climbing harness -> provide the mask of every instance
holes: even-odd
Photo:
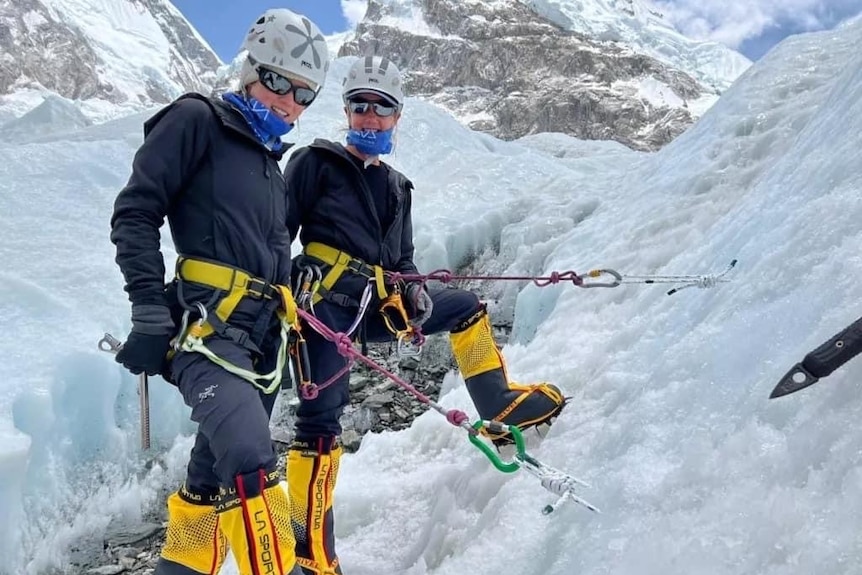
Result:
[[[734,258],[723,271],[717,274],[687,275],[624,275],[613,269],[607,268],[591,270],[581,276],[570,270],[562,272],[553,271],[546,276],[513,276],[475,275],[456,275],[445,269],[436,270],[426,274],[407,274],[396,272],[387,272],[388,282],[407,281],[437,281],[444,283],[459,280],[488,280],[530,281],[540,288],[564,282],[570,282],[579,288],[612,288],[624,284],[659,284],[666,283],[683,284],[668,291],[667,296],[689,287],[712,288],[718,283],[731,281],[724,277],[738,262]]]
[[[371,265],[345,252],[318,242],[311,242],[304,248],[303,253],[330,266],[329,270],[318,282],[311,295],[313,304],[327,297],[332,288],[345,272],[351,272],[365,277],[373,281],[378,297],[381,301],[385,300],[388,294],[383,268],[378,265]]]
[[[478,421],[471,425],[468,414],[456,409],[447,409],[432,400],[403,379],[354,349],[349,334],[335,332],[313,315],[301,309],[296,312],[308,325],[323,337],[335,344],[338,353],[347,359],[348,366],[359,361],[382,374],[435,411],[443,415],[450,424],[464,429],[468,434],[469,440],[487,456],[498,470],[507,473],[522,469],[538,478],[542,487],[559,497],[553,505],[546,505],[542,513],[549,514],[566,500],[571,500],[595,512],[599,509],[582,498],[576,492],[577,486],[590,487],[586,483],[563,472],[542,463],[527,453],[522,435],[516,426],[508,426],[496,421]],[[511,433],[517,447],[517,452],[512,462],[503,462],[490,446],[482,441],[479,436],[485,432],[496,435]]]
[[[178,300],[184,308],[180,330],[173,343],[173,351],[198,352],[227,371],[247,381],[265,394],[271,394],[279,388],[287,359],[289,334],[299,327],[296,302],[289,287],[270,283],[234,267],[206,260],[181,257],[177,259],[176,271]],[[248,333],[230,326],[228,320],[241,301],[247,297],[275,301],[278,307],[276,312],[280,323],[280,342],[276,357],[276,365],[269,373],[261,374],[238,366],[220,357],[206,346],[205,339],[213,333],[217,333],[244,346],[252,347]],[[213,295],[207,303],[195,302],[192,306],[186,303],[183,296],[183,282],[189,282],[213,288]],[[189,326],[191,312],[196,312],[199,318]]]
[[[380,312],[387,327],[397,339],[397,348],[399,356],[417,356],[421,354],[421,347],[424,342],[424,336],[419,329],[410,325],[400,297],[400,292],[395,292],[381,304]],[[298,383],[298,393],[306,400],[315,399],[322,390],[332,385],[351,369],[354,363],[353,356],[344,354],[347,364],[323,383],[316,383],[311,380],[307,350],[300,326],[295,331],[296,337],[292,342],[290,354],[294,358],[294,378]],[[352,336],[360,325],[368,309],[369,304],[372,299],[375,283],[374,278],[369,278],[360,300],[359,309],[350,327],[340,335],[352,343]],[[308,287],[301,287],[296,299],[310,305],[312,299],[307,291]],[[313,309],[302,309],[305,313],[301,317],[312,317],[321,325],[326,326],[313,315]]]
[[[346,333],[352,335],[365,316],[371,297],[375,294],[381,302],[378,311],[385,326],[395,339],[397,354],[401,357],[419,357],[425,339],[419,328],[411,324],[403,299],[403,282],[389,282],[385,271],[380,265],[370,265],[358,258],[351,256],[347,253],[318,242],[311,242],[304,249],[304,255],[330,266],[329,270],[324,274],[318,265],[304,261],[300,265],[299,278],[295,286],[294,292],[297,303],[301,308],[314,313],[314,305],[322,299],[329,299],[339,304],[338,294],[331,289],[345,273],[352,273],[367,278],[367,284],[359,303],[359,310],[352,326]]]

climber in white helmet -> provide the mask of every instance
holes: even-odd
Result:
[[[132,331],[116,359],[133,373],[160,374],[175,385],[199,427],[183,485],[169,496],[166,541],[154,575],[190,575],[218,573],[229,547],[242,574],[299,575],[288,496],[280,486],[276,455],[270,438],[269,417],[284,376],[285,334],[296,322],[296,309],[290,289],[291,261],[288,220],[293,209],[278,163],[288,146],[282,140],[324,86],[329,62],[326,43],[317,26],[305,17],[285,9],[271,9],[260,16],[247,33],[239,88],[218,98],[189,93],[164,108],[145,123],[145,140],[135,156],[131,178],[115,200],[111,236],[132,308]],[[159,230],[167,217],[178,257],[175,278],[166,286]]]

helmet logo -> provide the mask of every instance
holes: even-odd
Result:
[[[286,31],[301,36],[304,41],[293,49],[290,54],[292,58],[300,58],[307,50],[310,46],[312,53],[312,57],[314,64],[314,68],[320,68],[322,64],[320,54],[314,43],[319,42],[325,43],[324,37],[319,33],[315,36],[311,36],[312,26],[309,20],[303,17],[302,20],[305,31],[291,24],[285,26]],[[303,67],[311,68],[310,63],[302,59],[301,63]]]

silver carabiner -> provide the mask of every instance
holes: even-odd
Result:
[[[397,338],[396,347],[396,352],[399,357],[406,357],[418,359],[421,357],[423,348],[422,344],[416,344],[414,338],[402,335]]]
[[[583,278],[598,278],[604,275],[612,276],[613,280],[611,281],[598,281],[592,282],[584,281],[578,286],[584,288],[600,288],[598,287],[610,288],[617,287],[622,283],[623,279],[622,275],[613,269],[598,269],[594,270],[590,270]]]

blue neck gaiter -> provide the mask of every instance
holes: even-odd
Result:
[[[285,145],[279,139],[292,129],[293,125],[271,111],[258,100],[250,96],[244,96],[235,92],[224,93],[222,98],[239,110],[261,143],[271,150],[278,151]]]
[[[348,145],[353,145],[357,150],[366,155],[371,156],[376,156],[391,153],[393,146],[392,137],[394,132],[394,128],[386,131],[362,130],[349,129],[347,133],[346,141]]]

